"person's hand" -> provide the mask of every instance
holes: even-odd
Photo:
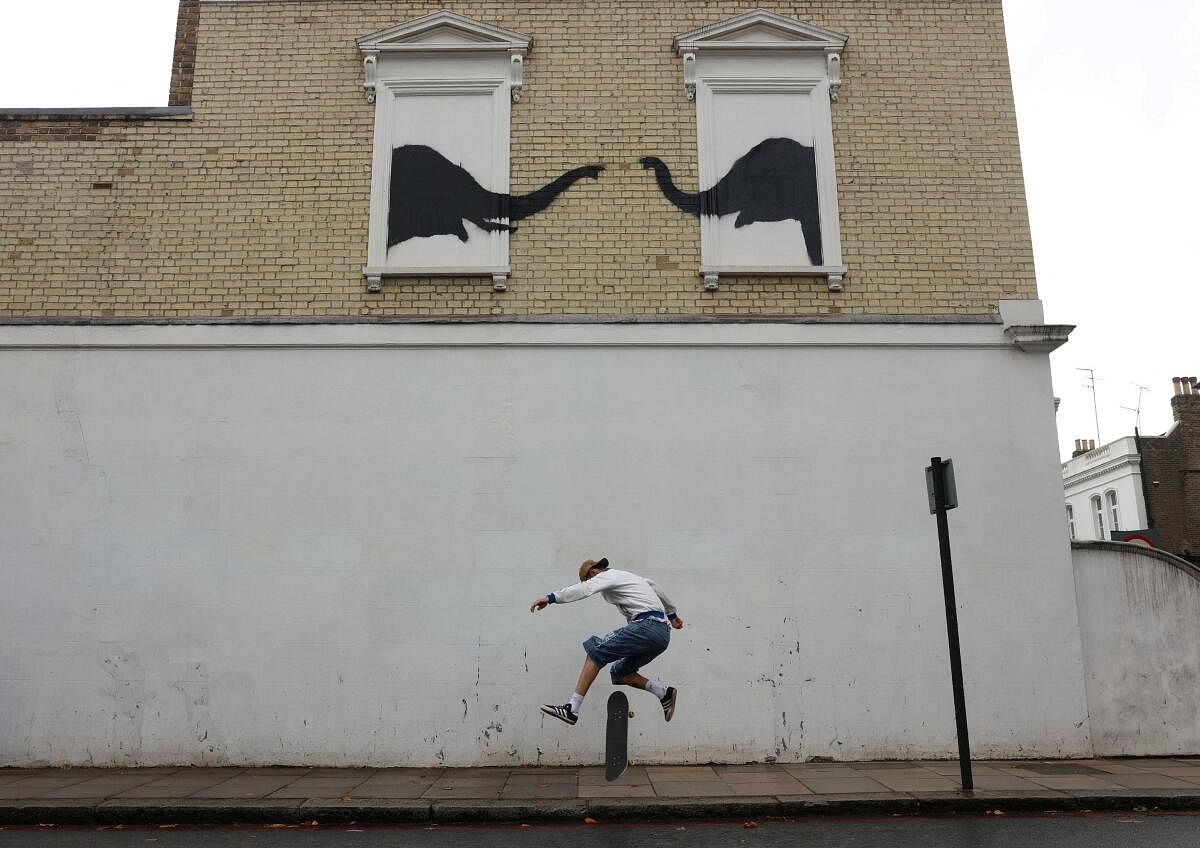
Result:
[[[543,596],[533,601],[530,607],[530,612],[533,613],[542,609],[549,605],[550,602],[548,596]]]
[[[684,628],[684,621],[681,617],[677,616],[675,618],[671,619],[670,623],[671,627],[678,630]]]

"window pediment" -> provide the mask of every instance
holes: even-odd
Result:
[[[449,11],[435,13],[361,37],[356,41],[361,50],[383,52],[413,50],[463,49],[474,50],[528,50],[532,39],[528,35],[476,21]]]
[[[807,49],[820,50],[844,48],[848,39],[846,35],[760,9],[743,14],[678,35],[674,39],[676,49],[681,52],[711,48],[756,49]]]
[[[448,11],[441,11],[361,37],[355,40],[364,57],[364,91],[369,102],[375,102],[381,59],[396,59],[408,55],[424,56],[442,54],[487,55],[508,54],[510,96],[517,103],[523,94],[523,65],[532,41],[531,36],[471,19]]]

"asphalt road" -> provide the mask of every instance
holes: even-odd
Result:
[[[585,825],[385,827],[326,826],[318,827],[251,826],[225,829],[14,827],[0,828],[0,846],[32,846],[120,848],[192,848],[199,845],[208,848],[295,848],[313,846],[423,848],[603,848],[791,848],[796,845],[829,848],[1039,848],[1196,848],[1200,843],[1200,815],[1097,814],[1032,817],[1013,816],[836,820],[816,818],[793,822],[762,822],[751,828],[740,822],[688,822],[648,825]]]

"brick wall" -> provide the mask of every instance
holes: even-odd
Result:
[[[45,132],[48,122],[0,120],[0,317],[442,316],[645,315],[981,314],[995,311],[998,299],[1037,297],[999,0],[923,0],[788,2],[768,4],[773,11],[848,34],[841,99],[832,108],[847,291],[829,294],[822,279],[723,276],[719,292],[705,292],[699,276],[699,224],[670,206],[637,159],[650,153],[668,160],[681,186],[696,187],[695,106],[685,99],[672,35],[746,11],[738,2],[457,2],[452,11],[533,35],[522,101],[512,107],[512,192],[529,191],[574,165],[600,160],[607,168],[600,182],[581,181],[511,239],[509,292],[497,293],[482,279],[388,280],[381,294],[367,294],[360,271],[365,262],[373,107],[364,99],[356,37],[441,9],[443,4],[406,2],[205,3],[183,0],[170,103],[186,104],[190,44],[195,52],[190,119],[95,121],[59,135]]]
[[[179,5],[168,102],[169,106],[190,106],[194,76],[200,4],[200,0],[178,0]]]
[[[1164,549],[1200,564],[1200,394],[1173,396],[1171,405],[1177,426],[1164,437],[1139,437],[1145,497],[1152,529],[1159,531]]]

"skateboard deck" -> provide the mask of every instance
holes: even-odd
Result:
[[[629,703],[626,695],[620,691],[614,691],[610,696],[607,703],[606,768],[605,775],[606,781],[616,780],[624,773],[628,765],[627,753],[628,739]]]

